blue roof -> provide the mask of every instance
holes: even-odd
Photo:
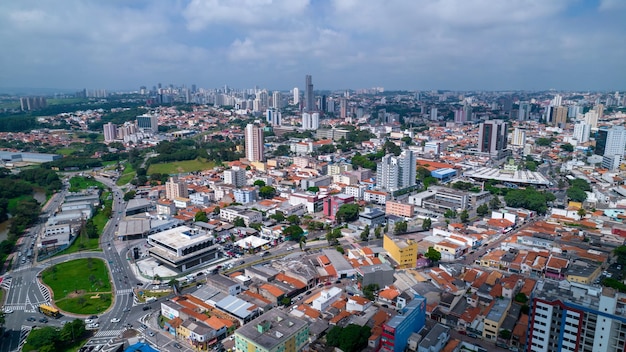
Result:
[[[159,351],[155,349],[148,344],[140,342],[130,346],[123,351],[125,352],[159,352]]]

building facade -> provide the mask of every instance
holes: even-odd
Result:
[[[245,147],[246,159],[251,162],[260,161],[264,161],[264,144],[263,129],[252,124],[248,124],[245,129]]]

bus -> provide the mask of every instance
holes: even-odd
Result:
[[[59,318],[61,315],[59,310],[53,307],[48,305],[43,304],[39,306],[39,312],[45,315],[55,318]]]

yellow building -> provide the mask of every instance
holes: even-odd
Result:
[[[584,284],[592,284],[600,275],[602,270],[601,266],[591,262],[577,261],[577,262],[569,266],[567,270],[567,274],[566,279],[571,282],[574,282]]]
[[[277,309],[273,309],[238,329],[235,333],[235,351],[250,352],[297,352],[302,350],[309,341],[309,326],[308,322],[287,314]]]
[[[484,320],[483,333],[482,335],[484,339],[489,340],[496,340],[501,327],[507,315],[507,313],[511,305],[511,300],[507,298],[501,298],[495,300],[491,309],[487,315]]]
[[[398,238],[393,238],[386,234],[384,237],[383,247],[388,253],[394,261],[398,264],[398,268],[413,268],[417,266],[418,250],[418,245],[416,241],[410,239]]]

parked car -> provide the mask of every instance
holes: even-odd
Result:
[[[36,318],[31,316],[32,317],[28,317],[27,320],[28,321],[32,322],[36,321]]]
[[[467,336],[471,338],[476,338],[479,336],[473,333],[468,333]]]
[[[117,323],[120,322],[120,319],[118,318],[114,318],[110,320],[112,324],[113,323]]]
[[[178,349],[180,349],[183,347],[178,343],[174,343],[173,346]]]
[[[154,337],[155,335],[155,333],[153,331],[149,331],[148,334],[150,337]]]
[[[147,311],[147,310],[151,309],[151,306],[145,306],[141,309],[143,309],[143,311]]]

